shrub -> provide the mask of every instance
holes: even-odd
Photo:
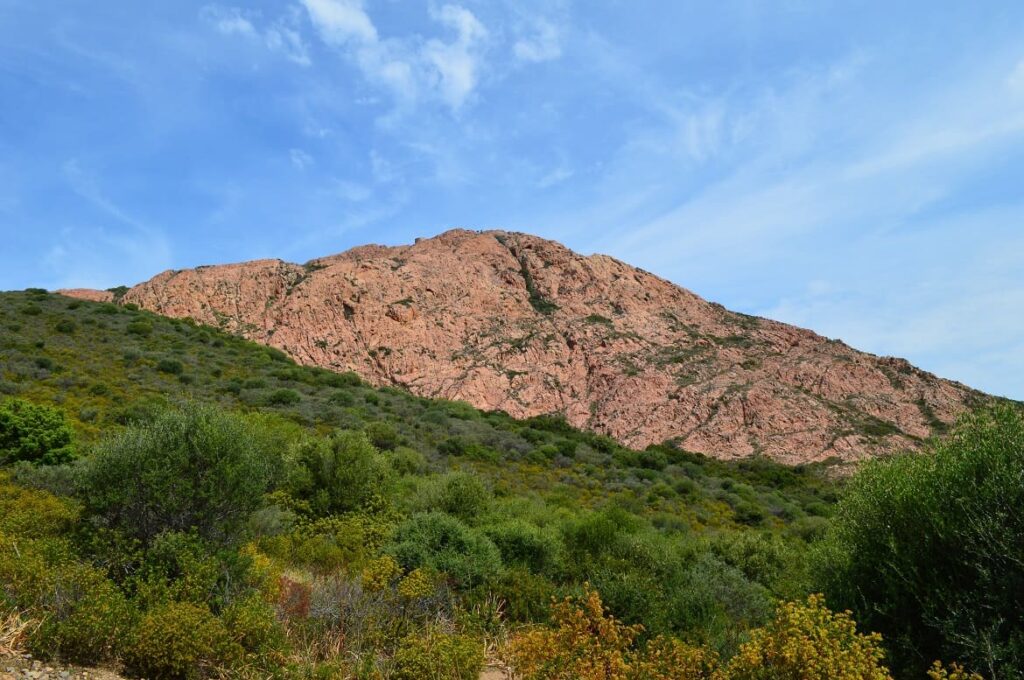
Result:
[[[483,644],[469,636],[447,633],[435,630],[426,631],[404,638],[399,645],[394,657],[395,669],[392,677],[396,680],[477,680],[483,661]]]
[[[32,303],[24,304],[20,309],[21,313],[26,315],[33,316],[37,316],[42,313],[42,309],[37,305]]]
[[[37,405],[21,399],[10,399],[0,404],[0,462],[7,464],[18,461],[27,461],[40,464],[56,464],[69,461],[73,456],[71,445],[71,430],[67,425],[62,411],[43,405]]]
[[[80,493],[89,509],[106,523],[146,543],[164,531],[196,532],[202,538],[220,544],[234,542],[246,517],[261,504],[261,495],[276,482],[280,469],[280,459],[270,448],[272,440],[255,422],[210,407],[188,404],[180,409],[166,411],[149,422],[137,423],[101,442],[86,466]]]
[[[139,320],[130,322],[126,327],[126,331],[129,333],[141,336],[150,336],[153,332],[153,326],[151,322]],[[114,307],[116,313],[116,306],[115,308]]]
[[[394,476],[387,461],[370,443],[363,432],[341,431],[328,439],[307,442],[298,455],[306,473],[305,477],[296,482],[295,492],[298,496],[308,499],[314,512],[323,514],[352,511],[364,506],[374,498],[385,496]]]
[[[418,501],[421,510],[439,510],[467,522],[471,522],[480,516],[490,504],[492,495],[489,489],[476,477],[470,474],[461,472],[454,472],[432,478],[424,488]]]
[[[856,625],[847,613],[834,613],[827,609],[821,596],[811,595],[805,603],[786,603],[780,606],[774,620],[766,627],[753,631],[750,641],[742,645],[738,653],[728,664],[728,680],[891,680],[891,676],[881,663],[884,654],[879,634],[862,635],[856,631]]]
[[[484,529],[485,533],[497,546],[506,565],[518,565],[523,566],[534,572],[550,574],[554,573],[562,562],[562,544],[557,535],[520,519],[515,519]]]
[[[45,577],[45,596],[35,602],[34,606],[46,614],[41,625],[33,634],[29,643],[30,648],[36,655],[60,658],[77,663],[93,664],[114,659],[131,627],[132,611],[123,594],[99,569],[80,563],[50,564]]]
[[[76,328],[76,323],[70,319],[64,319],[55,324],[55,330],[60,333],[71,334],[75,332]]]
[[[630,676],[631,664],[629,659],[634,642],[641,630],[640,626],[626,626],[607,614],[597,592],[588,588],[580,600],[568,598],[552,606],[553,627],[537,627],[520,632],[511,638],[503,651],[503,655],[518,677],[528,680],[624,680]]]
[[[78,519],[78,509],[74,503],[46,492],[27,489],[10,482],[6,474],[0,474],[0,532],[24,538],[41,538],[49,536],[58,536],[72,529]],[[44,468],[50,470],[54,470],[62,468]]]
[[[425,471],[427,467],[427,462],[425,457],[420,452],[410,448],[399,446],[388,457],[391,466],[395,472],[401,475],[419,474]]]
[[[502,565],[499,551],[491,541],[482,534],[467,527],[457,519],[444,513],[433,512],[414,515],[396,528],[394,539],[389,551],[403,568],[410,570],[421,567],[425,567],[446,573],[458,584],[465,587],[478,585],[499,572]]]
[[[158,361],[156,368],[158,372],[174,375],[179,375],[183,373],[184,367],[181,361],[174,359],[165,358]]]
[[[294,390],[286,388],[281,388],[270,393],[267,397],[267,404],[272,405],[279,405],[284,406],[296,404],[301,401],[301,397],[299,393]]]
[[[392,424],[382,421],[374,421],[369,423],[364,427],[364,431],[372,444],[379,449],[387,451],[392,451],[400,444],[400,437]]]
[[[214,616],[207,607],[191,603],[173,602],[152,609],[141,618],[126,655],[126,664],[131,671],[142,676],[157,679],[199,678],[212,674],[213,670],[234,666],[244,657],[244,651],[231,635],[223,623]]]
[[[838,507],[831,531],[819,548],[816,573],[830,600],[850,609],[861,623],[881,633],[888,644],[894,668],[899,675],[921,677],[935,658],[952,658],[994,677],[1021,678],[1024,667],[1024,517],[1019,510],[1024,504],[1024,417],[1017,408],[1006,406],[972,415],[963,420],[948,439],[934,444],[929,452],[869,463],[858,473]]]
[[[234,602],[225,609],[221,617],[232,637],[244,651],[248,660],[262,664],[267,663],[271,664],[280,663],[280,656],[286,646],[284,632],[276,617],[274,608],[264,601],[256,593]]]

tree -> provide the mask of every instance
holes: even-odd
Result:
[[[294,490],[298,496],[309,499],[314,510],[319,514],[326,514],[353,511],[365,506],[373,497],[385,497],[394,475],[388,461],[370,442],[365,433],[352,431],[340,431],[328,440],[310,440],[300,452],[299,458],[306,472],[305,477],[298,481]]]
[[[65,421],[63,411],[43,405],[39,405],[20,399],[12,399],[0,404],[0,462],[6,464],[21,461],[27,461],[39,464],[57,464],[66,462],[74,456],[71,446],[72,433]]]
[[[990,678],[1024,678],[1024,514],[1024,419],[1020,409],[1002,406],[966,417],[947,440],[937,443],[926,454],[901,456],[869,464],[855,477],[840,504],[831,531],[818,549],[816,576],[832,603],[852,609],[858,621],[869,629],[881,632],[889,648],[894,670],[900,677],[921,677],[935,659],[956,660]]]
[[[86,465],[80,491],[87,508],[109,526],[119,529],[147,544],[164,531],[186,532],[193,530],[202,538],[224,546],[237,540],[242,522],[262,504],[262,496],[276,483],[281,471],[280,456],[272,448],[273,439],[254,421],[207,406],[188,404],[181,408],[162,412],[152,422],[136,424],[100,443]]]

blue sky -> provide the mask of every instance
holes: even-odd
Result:
[[[666,277],[730,308],[800,324],[874,353],[904,356],[926,369],[998,394],[1024,399],[1024,2],[766,2],[525,1],[287,0],[250,3],[0,0],[0,288],[130,285],[168,268],[269,257],[302,261],[368,242],[399,244],[455,227],[517,229],[560,240],[578,251],[607,253]]]

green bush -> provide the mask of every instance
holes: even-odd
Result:
[[[156,370],[162,373],[174,375],[179,375],[183,373],[184,367],[181,361],[174,359],[165,358],[158,361],[156,365]]]
[[[0,404],[0,463],[7,464],[19,461],[25,461],[41,464],[56,464],[69,461],[73,456],[71,445],[72,436],[71,431],[64,419],[64,413],[60,410],[19,399],[10,399]]]
[[[134,673],[156,680],[201,678],[213,674],[213,670],[229,668],[241,662],[244,657],[244,651],[222,622],[213,615],[207,607],[191,603],[173,602],[154,608],[142,617],[134,633],[125,658],[127,667]]]
[[[76,323],[70,319],[64,319],[55,324],[55,330],[60,333],[71,334],[75,332],[76,328]]]
[[[293,405],[301,401],[301,397],[299,393],[294,390],[285,388],[281,388],[270,393],[267,397],[267,404],[279,406]]]
[[[883,633],[894,668],[900,677],[921,677],[933,659],[955,659],[991,677],[1024,678],[1024,514],[1024,418],[1017,408],[1005,406],[964,418],[948,439],[933,445],[929,452],[867,463],[856,476],[838,508],[831,531],[819,548],[816,572],[820,583],[834,605],[851,609],[863,627]]]
[[[238,537],[238,530],[249,514],[260,506],[263,493],[273,486],[280,473],[280,456],[270,448],[273,443],[264,430],[252,421],[212,407],[188,404],[179,409],[166,411],[149,422],[138,423],[101,441],[85,467],[80,493],[88,509],[106,524],[147,543],[164,531],[186,532],[193,530],[201,537],[216,544],[231,543]]]
[[[126,329],[128,333],[141,336],[150,336],[153,332],[153,326],[151,322],[139,320],[141,321],[133,321],[128,324],[127,325]],[[116,306],[115,309],[115,314],[116,312]]]
[[[364,427],[364,431],[372,444],[379,449],[385,451],[392,451],[401,443],[401,439],[393,425],[383,421],[374,421],[369,423]]]
[[[245,652],[247,659],[259,663],[274,662],[286,647],[284,631],[277,619],[274,608],[254,593],[246,597],[235,601],[224,610],[221,618],[234,639]]]
[[[395,449],[388,455],[388,459],[393,470],[397,473],[401,475],[422,474],[427,468],[427,462],[425,457],[420,452],[410,448],[400,446]]]
[[[413,515],[396,528],[393,542],[388,549],[402,567],[408,570],[425,567],[444,572],[462,587],[473,587],[498,574],[502,567],[500,554],[496,546],[483,534],[467,527],[457,519],[444,513],[433,512]]]
[[[307,442],[298,455],[306,474],[294,483],[294,492],[297,496],[308,499],[314,511],[320,515],[355,510],[364,506],[373,498],[386,496],[393,478],[393,474],[386,458],[377,451],[362,432],[340,431],[329,439]]]
[[[482,515],[491,503],[492,493],[477,476],[462,472],[452,472],[434,479],[426,491],[425,509],[439,510],[465,521],[471,523]]]
[[[45,613],[42,624],[30,637],[29,647],[37,656],[56,657],[78,663],[93,664],[114,659],[119,653],[124,640],[131,628],[133,613],[128,601],[114,583],[107,579],[102,570],[80,563],[50,564],[46,571],[44,596],[34,603],[34,607]]]
[[[513,519],[500,524],[487,527],[483,531],[498,548],[505,564],[523,566],[535,573],[554,574],[562,563],[563,546],[558,535],[551,531],[542,529],[521,519]]]
[[[393,675],[394,680],[477,680],[483,663],[483,644],[469,636],[454,634],[433,630],[429,630],[404,638],[401,642],[394,656],[395,668]]]

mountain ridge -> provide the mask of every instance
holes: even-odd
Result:
[[[517,232],[457,230],[401,246],[366,245],[299,264],[273,259],[164,271],[144,283],[114,292],[77,289],[59,291],[73,297],[129,303],[172,317],[190,317],[285,351],[300,363],[356,373],[374,384],[399,386],[421,396],[464,400],[480,408],[506,411],[517,418],[558,411],[572,424],[609,435],[634,448],[673,439],[682,448],[726,459],[761,454],[789,464],[837,458],[845,462],[902,449],[914,449],[985,396],[956,382],[940,379],[898,358],[874,356],[792,325],[732,312],[662,278],[605,255],[582,256],[553,241]]]

